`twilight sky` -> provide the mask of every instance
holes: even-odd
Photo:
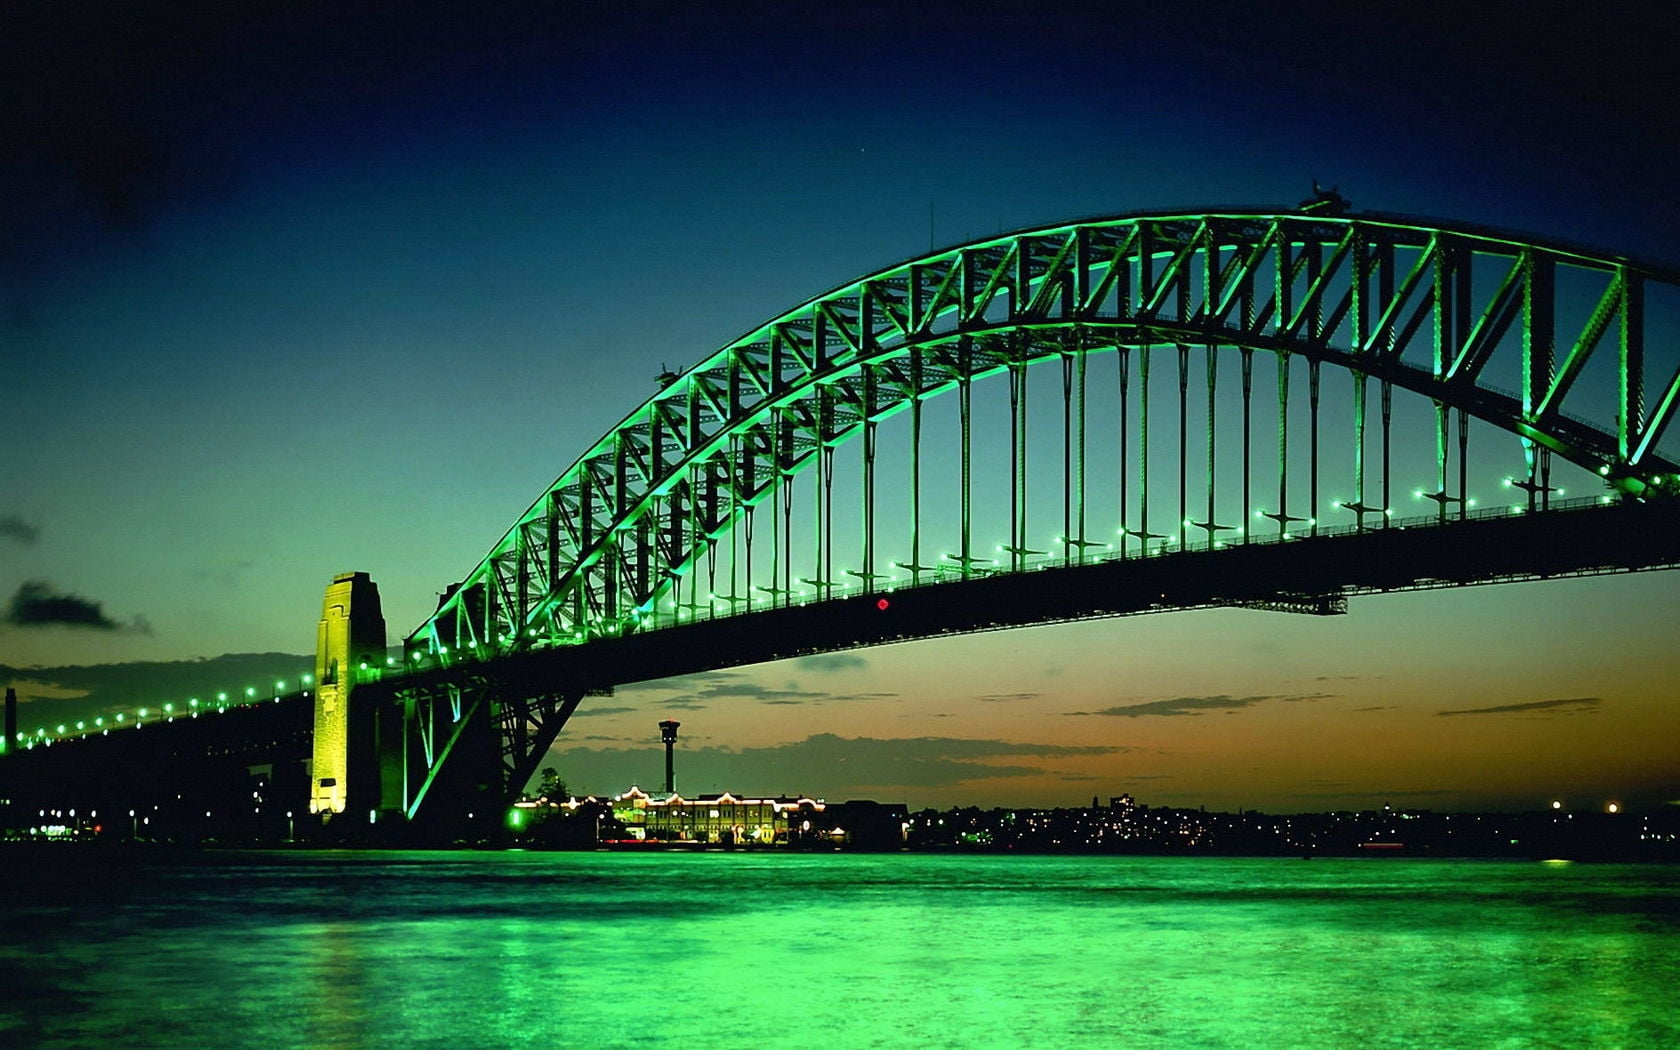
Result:
[[[1606,4],[1578,21],[1519,4],[1409,5],[1381,14],[1346,4],[534,4],[210,3],[24,3],[0,30],[0,410],[0,665],[43,668],[311,650],[322,589],[335,571],[366,569],[380,585],[393,643],[414,627],[556,474],[648,395],[664,365],[680,368],[807,297],[924,250],[1023,226],[1151,208],[1295,204],[1317,177],[1363,207],[1510,227],[1666,261],[1680,260],[1680,145],[1669,106],[1680,93],[1680,58],[1656,7]],[[1068,804],[1127,791],[1148,802],[1287,810],[1384,803],[1447,807],[1677,800],[1680,581],[1664,574],[1358,599],[1343,619],[1212,610],[883,648],[632,687],[579,713],[555,757],[575,789],[608,791],[660,776],[656,720],[683,720],[682,788],[862,795],[922,804]],[[24,728],[50,722],[78,701],[43,671],[25,689]]]

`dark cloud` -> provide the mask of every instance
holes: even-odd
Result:
[[[9,685],[17,689],[21,699],[41,702],[43,711],[50,706],[53,720],[64,721],[173,702],[183,703],[194,697],[210,698],[223,691],[238,696],[246,686],[266,689],[281,680],[295,685],[300,675],[313,671],[314,656],[273,653],[229,654],[213,658],[161,662],[147,661],[93,665],[23,668],[0,665],[0,686]]]
[[[631,707],[592,707],[585,703],[578,706],[571,716],[573,719],[583,717],[602,717],[635,712],[642,709]]]
[[[897,698],[901,694],[894,692],[869,692],[865,693],[827,693],[805,694],[791,693],[787,695],[802,697],[797,699],[780,698],[764,700],[765,703],[785,705],[811,703],[816,704]]]
[[[672,694],[659,702],[662,707],[683,710],[700,710],[714,702],[753,701],[773,705],[787,705],[891,698],[900,695],[892,692],[840,693],[802,688],[798,681],[789,681],[779,688],[752,682],[746,673],[731,671],[712,671],[648,682],[633,683],[617,687],[616,693],[656,692]],[[825,673],[839,668],[820,665],[812,669]],[[816,661],[821,657],[807,657],[799,662]]]
[[[745,676],[739,671],[709,671],[688,675],[622,684],[615,687],[615,693],[650,692],[690,692],[712,687],[718,683],[738,681]]]
[[[1049,774],[1041,760],[1120,753],[1131,750],[1125,747],[1048,745],[991,740],[933,737],[889,739],[847,738],[832,734],[816,734],[804,740],[778,746],[735,749],[715,746],[679,750],[676,767],[681,790],[690,793],[727,790],[772,794],[818,793],[834,799],[917,788],[949,787],[973,781]],[[574,747],[556,752],[555,762],[581,790],[620,791],[634,781],[653,784],[662,776],[663,756],[656,744],[643,748],[602,748]]]
[[[0,623],[23,627],[65,626],[111,631],[122,630],[126,627],[104,614],[101,603],[73,595],[56,593],[49,583],[36,580],[21,584],[0,616]],[[150,634],[150,627],[143,618],[137,618],[127,629]]]
[[[990,694],[982,695],[976,698],[982,702],[995,703],[1033,699],[1043,694],[1036,692],[1018,692],[1003,694]]]
[[[33,545],[38,541],[40,534],[39,528],[14,515],[0,517],[0,538],[9,539],[26,546]]]
[[[1091,715],[1121,717],[1165,716],[1198,716],[1204,712],[1217,710],[1232,713],[1268,701],[1293,702],[1311,702],[1332,697],[1336,694],[1313,693],[1285,695],[1275,694],[1234,697],[1227,695],[1180,697],[1137,704],[1116,706],[1094,711],[1073,711],[1066,714],[1077,716]]]
[[[1453,709],[1436,711],[1436,714],[1442,716],[1507,713],[1536,712],[1541,711],[1568,714],[1595,710],[1603,703],[1602,698],[1594,697],[1585,697],[1536,701],[1469,709]]]
[[[1379,705],[1377,706],[1371,706],[1352,709],[1354,713],[1380,711],[1396,709],[1395,705]]]
[[[868,667],[868,661],[865,657],[852,653],[834,653],[830,654],[820,654],[803,657],[795,661],[795,667],[800,670],[822,673],[830,673],[844,670],[863,669]]]

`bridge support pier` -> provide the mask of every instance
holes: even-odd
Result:
[[[313,736],[309,812],[333,814],[344,813],[351,800],[351,695],[358,683],[377,676],[385,665],[386,631],[377,588],[367,573],[355,572],[337,575],[327,588],[317,634]]]

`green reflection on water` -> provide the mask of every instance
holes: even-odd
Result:
[[[149,875],[102,923],[65,911],[54,933],[14,946],[85,974],[99,994],[63,980],[53,990],[75,1007],[55,1022],[10,1006],[0,1032],[25,1033],[41,1045],[399,1046],[688,1047],[1287,1047],[1680,1046],[1680,873],[1668,868],[1391,860],[1332,861],[719,854],[214,855]],[[33,906],[45,917],[60,905],[48,899]]]

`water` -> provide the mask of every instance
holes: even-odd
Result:
[[[0,934],[0,1047],[424,1047],[1023,1048],[1680,1047],[1680,868],[1508,862],[884,855],[421,853],[182,854],[60,849],[1,853],[10,904]]]

